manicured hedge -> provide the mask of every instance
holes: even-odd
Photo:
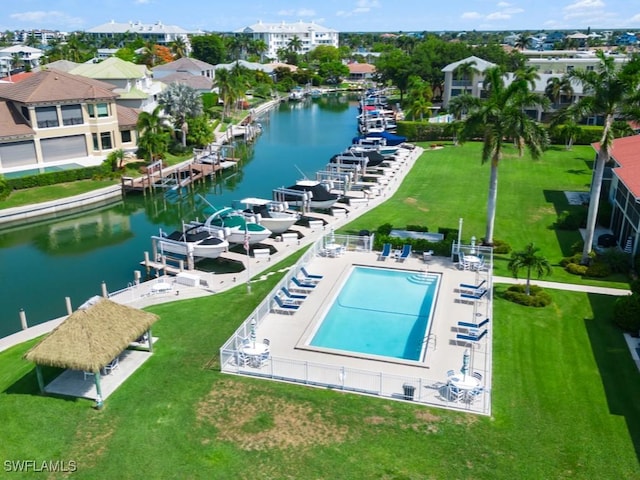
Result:
[[[540,287],[535,285],[530,285],[530,295],[525,294],[526,286],[527,285],[521,284],[510,286],[504,294],[504,298],[512,302],[527,306],[536,307],[545,307],[550,304],[551,304],[552,300],[551,296]]]
[[[7,179],[7,183],[10,189],[15,190],[51,185],[89,179],[100,176],[104,173],[101,166],[90,167],[57,171],[53,172],[41,173],[18,178]]]

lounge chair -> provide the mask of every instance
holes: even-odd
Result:
[[[398,261],[402,262],[411,255],[412,250],[412,246],[409,244],[405,244],[397,260]]]
[[[461,293],[461,297],[469,299],[478,300],[482,299],[487,293],[487,289],[483,288],[477,290],[470,294],[466,293]]]
[[[477,290],[481,288],[486,283],[486,279],[484,280],[482,280],[478,285],[466,284],[462,283],[460,284],[460,288],[466,289],[469,290]]]
[[[469,334],[470,335],[462,334],[457,334],[456,337],[458,339],[467,340],[471,341],[476,342],[480,341],[487,333],[486,329],[481,332],[481,333],[477,335],[473,335]]]
[[[316,285],[311,283],[303,282],[299,279],[296,277],[292,277],[291,281],[295,286],[296,289],[300,289],[304,291],[308,291],[313,289],[317,286]]]
[[[391,244],[389,243],[385,243],[379,256],[379,260],[384,260],[390,256],[391,252]]]
[[[489,318],[487,318],[481,322],[476,324],[475,323],[467,322],[458,321],[458,326],[468,328],[475,329],[479,329],[481,328],[488,323],[489,323]]]
[[[293,314],[300,307],[297,305],[284,303],[280,297],[274,295],[274,301],[276,306],[271,309],[276,313]]]
[[[291,293],[287,287],[283,286],[281,289],[285,296],[287,298],[293,301],[297,301],[300,302],[306,299],[308,295],[304,294],[301,294]]]
[[[311,279],[319,280],[323,278],[323,275],[313,274],[308,273],[305,267],[304,266],[300,268],[302,273],[306,278]]]

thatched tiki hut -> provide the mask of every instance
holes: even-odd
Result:
[[[40,365],[50,366],[93,373],[95,379],[98,407],[102,402],[102,394],[100,384],[100,374],[103,368],[108,365],[124,351],[133,342],[145,335],[148,350],[152,351],[152,338],[149,327],[158,320],[157,315],[116,303],[103,297],[94,297],[69,316],[55,329],[25,354],[24,358],[36,364],[36,372],[40,391],[44,393],[44,385]]]

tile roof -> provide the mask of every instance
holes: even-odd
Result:
[[[115,87],[107,83],[55,70],[38,71],[19,83],[0,85],[0,98],[25,103],[60,102],[65,101],[93,99],[115,99],[118,95],[112,91]]]
[[[619,166],[613,169],[613,173],[624,183],[637,200],[640,198],[640,134],[626,137],[615,139],[612,147],[611,156]],[[599,151],[599,142],[592,144],[594,150]]]
[[[171,62],[157,66],[152,68],[152,71],[160,70],[165,71],[194,70],[212,70],[214,66],[206,62],[193,58],[184,57]]]
[[[35,132],[31,128],[23,117],[11,103],[6,101],[0,100],[0,138],[30,135],[35,135]]]
[[[61,59],[63,60],[59,60],[43,65],[41,65],[40,70],[44,70],[55,69],[61,71],[68,72],[75,68],[80,64],[72,61]]]
[[[375,66],[370,64],[364,63],[352,63],[347,65],[349,69],[350,73],[354,74],[359,73],[372,73],[376,71],[376,70]]]
[[[128,62],[116,57],[111,57],[98,63],[87,63],[79,65],[69,72],[76,75],[81,75],[89,78],[105,80],[111,79],[115,80],[132,79],[141,79],[151,75],[151,73],[145,65],[138,65],[131,62]]]
[[[212,90],[213,86],[213,82],[211,78],[208,78],[201,75],[194,75],[187,72],[176,72],[161,78],[159,81],[168,85],[174,83],[178,83],[187,85],[197,90]]]
[[[119,127],[135,127],[137,123],[138,117],[140,110],[120,105],[116,105],[117,116]]]

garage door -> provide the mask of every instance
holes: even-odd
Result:
[[[41,146],[44,163],[66,160],[88,156],[85,137],[84,135],[72,136],[41,140]]]
[[[19,166],[32,165],[36,165],[37,161],[34,142],[32,141],[23,141],[4,144],[0,144],[0,162],[3,168],[7,168]]]

